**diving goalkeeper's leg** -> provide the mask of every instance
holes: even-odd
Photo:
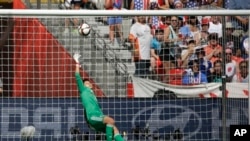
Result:
[[[124,141],[122,137],[119,132],[119,131],[115,125],[113,124],[115,123],[113,118],[106,116],[104,118],[104,122],[106,125],[106,133],[107,141],[112,141],[112,140],[114,136],[115,141]]]

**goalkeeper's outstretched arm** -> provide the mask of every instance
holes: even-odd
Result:
[[[76,66],[75,73],[79,73],[80,68],[79,59],[81,56],[79,53],[75,53],[73,57],[76,63]]]
[[[76,82],[78,87],[78,89],[80,92],[81,93],[85,88],[84,84],[80,75],[80,69],[79,58],[82,56],[78,53],[75,53],[73,57],[76,62],[75,73]]]

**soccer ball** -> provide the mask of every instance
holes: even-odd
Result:
[[[90,34],[91,30],[91,27],[86,23],[81,24],[78,28],[78,31],[80,35],[84,36],[88,36]]]
[[[20,132],[21,136],[21,138],[23,141],[27,141],[33,137],[35,133],[35,129],[36,130],[34,126],[26,126],[22,128]]]

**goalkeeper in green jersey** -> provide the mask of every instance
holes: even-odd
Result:
[[[76,65],[75,75],[76,81],[80,95],[80,99],[84,109],[84,116],[86,120],[86,121],[90,128],[96,130],[94,131],[98,131],[106,133],[106,135],[107,141],[112,141],[114,137],[115,141],[124,141],[122,137],[119,132],[119,131],[115,125],[115,123],[114,119],[106,115],[104,115],[100,107],[96,97],[92,89],[92,85],[89,80],[85,79],[82,80],[82,79],[79,72],[80,65],[79,64],[79,59],[81,55],[80,55],[77,53],[75,53],[73,57],[77,64]]]

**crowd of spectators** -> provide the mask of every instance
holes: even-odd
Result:
[[[211,82],[221,82],[222,68],[225,64],[226,82],[247,82],[248,76],[248,61],[248,46],[244,46],[244,41],[248,36],[248,17],[244,16],[186,16],[174,15],[172,16],[139,16],[131,17],[132,22],[128,39],[132,46],[132,59],[135,63],[135,76],[155,79],[165,83],[176,84],[197,84]],[[166,10],[170,10],[193,9],[191,8],[208,10],[215,9],[249,9],[250,2],[243,0],[168,0],[131,0],[129,10]],[[123,37],[122,30],[129,30],[121,28],[123,20],[120,15],[115,17],[107,17],[107,22],[109,26],[109,42],[113,44],[116,37],[117,32],[122,42],[127,37]],[[69,8],[78,9],[97,9],[96,6],[89,6],[96,4],[91,1],[85,0],[71,0]],[[121,10],[124,4],[124,0],[105,0],[104,5],[104,9],[109,10]],[[71,19],[74,24],[75,29],[78,23],[77,19]],[[67,30],[69,19],[67,19],[65,25]]]
[[[129,40],[132,44],[133,48],[132,52],[136,70],[135,71],[135,76],[154,79],[161,81],[165,83],[185,85],[189,85],[213,82],[222,82],[223,65],[225,65],[226,82],[248,82],[248,46],[244,46],[244,39],[247,39],[248,31],[248,17],[240,16],[228,16],[224,17],[220,16],[172,16],[153,16],[145,18],[145,22],[141,23],[141,16],[133,17],[133,21],[130,30]],[[250,3],[247,1],[239,1],[240,4],[235,3],[235,0],[229,0],[225,1],[221,0],[151,0],[132,0],[130,8],[132,10],[162,10],[199,8],[201,9],[205,7],[207,8],[224,9],[245,9],[250,7],[246,7]],[[151,40],[146,29],[151,29]],[[144,41],[150,39],[151,43]],[[223,31],[223,26],[225,27]]]

